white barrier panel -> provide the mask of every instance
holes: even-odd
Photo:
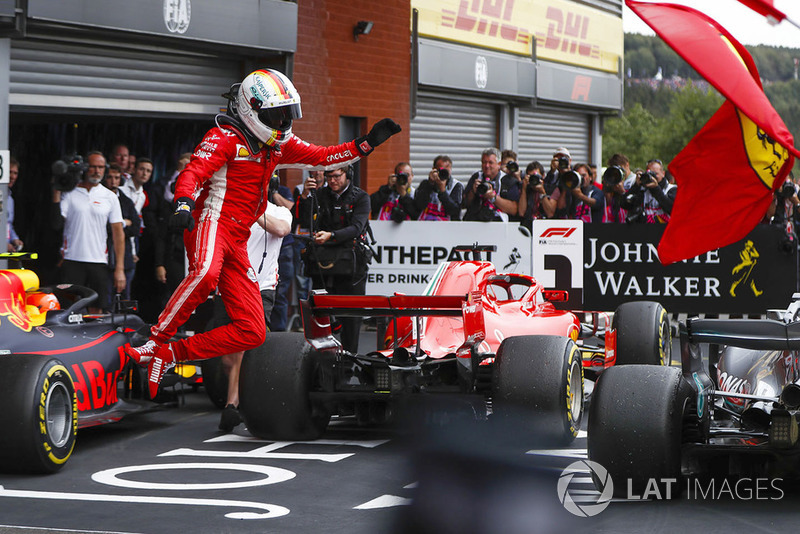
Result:
[[[431,221],[407,221],[400,223],[389,221],[369,221],[377,242],[373,247],[376,253],[368,272],[367,294],[390,294],[397,292],[408,294],[421,294],[438,264],[444,261],[465,259],[463,253],[454,250],[458,245],[497,245],[497,250],[490,257],[498,272],[508,272],[531,274],[532,262],[531,237],[523,233],[517,223],[502,223]],[[481,258],[486,260],[486,252]]]
[[[545,288],[556,289],[567,289],[563,286],[568,283],[570,288],[583,288],[584,268],[584,241],[583,222],[578,220],[542,220],[534,220],[533,229],[533,248],[536,252],[533,261],[532,273]],[[570,267],[568,271],[564,269],[555,260],[551,266],[547,259],[564,258]],[[561,276],[569,276],[569,280],[556,280]]]

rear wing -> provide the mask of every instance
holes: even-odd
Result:
[[[689,319],[686,324],[689,341],[693,343],[708,343],[738,347],[757,350],[800,350],[800,322],[785,323],[773,320],[749,319]]]
[[[431,317],[435,316],[448,317],[462,317],[464,321],[465,345],[472,346],[485,340],[485,327],[481,302],[481,294],[477,291],[462,295],[412,296],[406,295],[379,296],[375,295],[330,295],[323,290],[316,290],[311,292],[308,299],[300,302],[305,337],[316,350],[341,349],[341,344],[332,334],[330,316],[349,317]]]

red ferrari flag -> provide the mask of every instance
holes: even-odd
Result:
[[[774,24],[782,21],[786,18],[785,14],[776,8],[774,6],[773,0],[739,0],[739,2],[771,20],[769,21]]]
[[[668,166],[678,185],[677,194],[670,218],[658,248],[660,260],[664,265],[693,257],[713,249],[728,245],[746,236],[763,217],[772,199],[773,191],[778,189],[792,167],[795,155],[800,157],[791,134],[764,94],[755,64],[746,49],[718,24],[704,14],[683,5],[639,2],[626,0],[626,4],[656,32],[675,51],[728,100],[723,105]]]

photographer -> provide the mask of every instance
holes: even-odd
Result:
[[[432,169],[429,173],[428,179],[420,184],[414,196],[414,202],[417,209],[420,213],[419,220],[449,221],[459,221],[464,189],[462,184],[452,177],[452,159],[446,155],[439,155],[434,160]]]
[[[574,188],[571,193],[577,202],[575,209],[575,218],[588,223],[601,222],[603,218],[603,214],[605,210],[605,199],[602,191],[594,185],[590,169],[587,164],[577,164],[574,169],[579,175],[581,180],[579,187]]]
[[[312,232],[313,243],[307,244],[304,259],[314,289],[326,289],[331,295],[365,295],[368,264],[372,259],[366,253],[365,245],[369,222],[369,197],[364,191],[352,184],[352,166],[325,171],[324,175],[328,185],[318,190],[313,197],[309,193],[317,188],[315,178],[309,177],[300,199],[299,215],[302,221],[309,221],[316,215]],[[341,341],[345,350],[355,353],[358,349],[361,317],[344,317],[339,320],[341,327]]]
[[[115,258],[125,258],[125,240],[120,202],[114,193],[100,184],[106,171],[106,161],[101,152],[89,152],[86,165],[80,156],[75,156],[69,164],[56,162],[53,166],[54,174],[53,207],[56,212],[54,223],[56,229],[63,229],[61,276],[62,282],[86,286],[98,293],[98,300],[89,309],[90,313],[101,313],[109,300],[107,283],[108,274],[107,223],[111,229]],[[119,294],[127,287],[124,261],[117,261],[113,273],[113,289]],[[74,181],[79,175],[81,180],[76,186]]]
[[[665,177],[663,166],[660,160],[654,159],[648,162],[646,170],[637,172],[634,178],[628,178],[625,183],[628,192],[626,197],[629,201],[629,206],[622,205],[628,210],[628,222],[668,223],[677,190],[677,186],[668,182]]]
[[[465,212],[464,221],[508,221],[510,215],[516,218],[518,210],[521,183],[511,175],[507,175],[501,171],[501,154],[497,148],[490,148],[483,151],[481,157],[481,170],[472,175],[468,182],[464,199]]]
[[[767,214],[770,224],[783,227],[785,234],[781,241],[780,246],[783,251],[790,253],[796,251],[797,235],[795,230],[798,214],[798,204],[800,204],[800,199],[798,199],[798,188],[793,179],[793,174],[790,172],[781,186],[774,194],[773,201],[768,209]]]
[[[414,203],[414,190],[412,183],[414,175],[411,166],[406,162],[400,162],[395,166],[394,173],[388,176],[387,184],[382,186],[374,193],[370,195],[371,211],[372,218],[376,220],[391,220],[395,222],[401,222],[405,220],[416,220],[419,216],[419,212]]]
[[[528,230],[532,230],[532,224],[533,220],[541,218],[552,218],[555,212],[556,206],[556,200],[553,199],[546,193],[544,185],[544,167],[537,161],[533,161],[526,166],[525,174],[522,180],[518,214],[522,218],[521,225],[526,227]]]
[[[602,176],[602,191],[604,198],[604,209],[602,219],[602,223],[621,223],[626,222],[627,212],[623,207],[624,196],[626,192],[624,186],[625,170],[619,165],[620,161],[614,155],[608,162],[608,166]]]
[[[544,187],[546,192],[556,203],[555,211],[551,218],[558,219],[575,219],[578,200],[573,191],[581,186],[581,179],[577,172],[572,169],[571,156],[567,148],[560,147],[555,150],[551,160],[550,169],[544,179]]]

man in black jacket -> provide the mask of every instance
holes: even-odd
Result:
[[[366,192],[352,184],[352,167],[325,171],[324,176],[328,185],[316,190],[315,178],[309,177],[300,199],[299,215],[301,223],[311,220],[312,213],[318,213],[312,229],[313,244],[307,245],[306,265],[314,289],[326,289],[329,294],[346,295],[365,295],[368,264],[361,243],[365,242],[370,212],[370,199]],[[345,350],[356,353],[358,348],[361,317],[348,317],[339,319],[341,326],[341,341]],[[313,198],[310,194],[311,190],[317,191]]]
[[[416,220],[420,215],[414,203],[414,190],[412,183],[414,176],[412,167],[406,162],[400,162],[395,166],[394,173],[388,176],[387,184],[382,186],[374,193],[370,197],[372,218],[376,220],[391,220],[395,222],[401,222],[405,220]]]
[[[119,200],[123,221],[123,227],[125,239],[124,270],[127,283],[121,297],[125,299],[130,299],[130,289],[135,270],[135,263],[133,257],[133,240],[139,235],[141,222],[132,200],[119,190],[122,179],[122,170],[118,164],[112,163],[102,180],[102,185],[116,194]],[[114,278],[113,274],[117,259],[114,253],[112,231],[109,226],[107,239],[109,254],[108,262],[109,268],[109,283],[108,288],[109,302],[103,304],[108,310],[113,310],[114,292]]]
[[[429,174],[428,179],[420,184],[414,196],[414,201],[417,209],[420,213],[419,220],[456,221],[460,220],[460,215],[464,189],[462,184],[452,176],[452,159],[446,155],[439,155],[434,160],[432,169]]]

